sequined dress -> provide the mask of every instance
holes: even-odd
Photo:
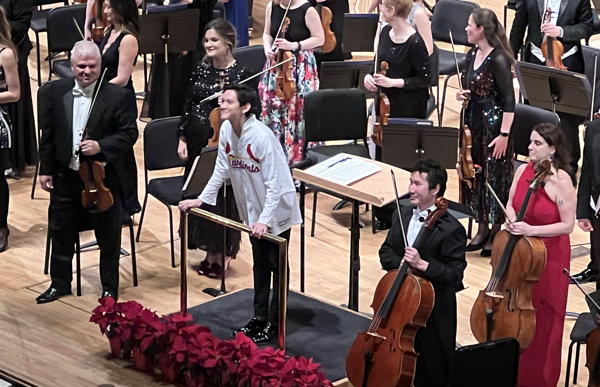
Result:
[[[465,123],[470,129],[472,136],[472,158],[475,164],[481,166],[481,173],[476,174],[474,189],[467,196],[467,202],[472,205],[475,212],[476,220],[481,223],[500,224],[504,222],[504,215],[493,197],[484,185],[487,180],[503,203],[507,202],[513,174],[513,166],[511,161],[513,153],[512,142],[509,136],[507,149],[504,157],[497,159],[492,158],[493,149],[487,146],[500,134],[503,112],[514,112],[515,103],[510,60],[498,49],[493,49],[476,70],[473,66],[478,48],[472,48],[467,55],[467,62],[466,73],[463,73],[463,88],[471,90],[471,97],[465,111]]]
[[[290,163],[303,159],[304,133],[304,96],[312,91],[317,90],[319,85],[316,60],[312,49],[303,50],[293,54],[292,64],[293,76],[296,82],[296,93],[293,97],[286,99],[277,97],[275,89],[277,70],[273,69],[262,76],[259,85],[259,96],[262,104],[261,121],[269,127],[280,140]],[[291,20],[290,27],[285,37],[289,42],[296,42],[304,40],[311,36],[306,26],[304,17],[311,4],[305,3],[298,8],[289,10],[287,15]],[[271,26],[271,34],[274,38],[283,17],[284,9],[272,1]],[[267,61],[265,69],[274,64]]]
[[[218,106],[218,100],[214,99],[201,104],[203,99],[221,90],[223,85],[237,83],[247,77],[247,71],[236,63],[225,69],[216,69],[211,63],[199,62],[193,70],[190,79],[190,95],[185,104],[180,121],[179,137],[185,138],[188,152],[188,157],[185,172],[186,179],[195,159],[206,145],[213,134],[209,121],[209,113]],[[223,249],[223,227],[198,217],[192,217],[189,222],[188,229],[189,229],[188,248],[193,249],[199,248],[211,253],[221,253]],[[227,206],[223,206],[222,189],[219,194],[216,207],[204,203],[201,207],[220,215],[224,215],[231,219],[240,220],[233,192],[230,186],[227,191]],[[240,241],[240,232],[228,228],[227,237],[227,256],[234,256],[239,249]]]

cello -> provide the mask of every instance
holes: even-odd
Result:
[[[535,332],[535,312],[532,302],[532,292],[534,285],[538,282],[546,264],[546,248],[541,238],[512,235],[506,229],[497,233],[493,241],[491,263],[493,270],[490,280],[485,289],[480,291],[471,311],[470,318],[471,329],[478,342],[483,342],[508,337],[513,337],[519,342],[521,350],[526,349],[534,338]],[[538,164],[535,177],[531,181],[522,205],[518,212],[516,222],[523,220],[530,199],[533,193],[546,177],[552,174],[550,162],[546,159]]]
[[[371,387],[383,387],[412,386],[416,368],[417,354],[414,348],[414,340],[419,328],[424,327],[434,307],[435,297],[433,286],[430,282],[410,272],[407,262],[402,262],[399,269],[392,270],[385,274],[377,285],[373,298],[372,306],[375,312],[373,319],[367,331],[358,334],[346,357],[346,372],[349,380],[354,386]],[[440,196],[436,201],[437,209],[428,216],[412,247],[425,245],[437,221],[448,209],[448,201]],[[397,198],[396,201],[402,236],[406,248],[408,246]]]
[[[542,54],[546,60],[546,66],[549,67],[561,70],[567,70],[567,68],[562,62],[562,57],[564,54],[564,45],[557,39],[552,37],[544,36],[541,47]],[[550,23],[553,11],[549,6],[545,10],[543,18],[543,23]]]

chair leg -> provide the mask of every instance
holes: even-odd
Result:
[[[473,220],[473,218],[471,217],[469,217],[468,224],[468,236],[467,234],[468,239],[472,239]]]
[[[573,372],[573,384],[577,384],[578,367],[580,350],[581,343],[579,342],[576,343],[575,362]]]
[[[140,221],[139,221],[137,233],[136,238],[136,242],[139,242],[141,230],[145,212],[148,197],[148,193],[146,191],[144,198],[142,209],[140,216]]]
[[[317,201],[317,197],[318,191],[315,190],[313,193],[313,206],[312,211],[311,230],[311,237],[314,237],[315,233],[316,217]]]
[[[565,387],[569,387],[569,383],[571,364],[573,347],[576,342],[574,341],[572,341],[569,346],[568,353],[567,364],[565,382]]]
[[[171,264],[172,268],[175,268],[176,266],[175,262],[174,243],[173,221],[173,217],[171,207],[167,206],[169,214],[170,235],[171,258]]]
[[[41,61],[39,39],[39,33],[35,31],[36,47],[37,67],[37,77],[38,87],[41,86]]]
[[[76,242],[75,251],[76,249],[76,287],[77,287],[76,291],[77,296],[81,296],[82,293],[81,288],[81,270],[80,249],[80,244],[79,237],[78,235]]]
[[[48,226],[46,238],[45,259],[44,264],[44,274],[47,275],[49,271],[50,254],[51,244],[51,232],[48,224]]]
[[[445,101],[448,83],[451,77],[457,74],[450,74],[448,75],[447,75],[444,81],[444,83],[442,97],[441,101],[438,101],[438,103],[441,103],[441,111],[440,122],[440,126],[442,126],[443,117],[444,113],[445,105]]]
[[[438,121],[438,126],[442,126],[442,116],[440,102],[440,91],[439,78],[438,80],[438,84],[436,87],[436,102],[437,100],[436,106]]]
[[[30,194],[32,201],[34,198],[37,181],[39,170],[39,163],[40,162],[36,163],[34,175],[32,183],[31,196]]]
[[[133,282],[133,286],[136,287],[138,286],[137,265],[136,258],[136,249],[135,242],[133,225],[133,221],[131,221],[128,226],[130,234],[130,246],[131,250],[132,270]]]

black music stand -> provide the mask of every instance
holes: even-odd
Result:
[[[319,73],[320,84],[318,89],[359,88],[366,92],[363,85],[363,80],[366,74],[370,73],[373,68],[373,61],[327,61],[322,63]]]
[[[377,30],[377,26],[379,21],[379,14],[355,14],[345,13],[343,27],[344,32],[343,41],[343,51],[348,53],[353,51],[374,52],[374,41]]]
[[[200,11],[197,9],[187,9],[183,10],[151,13],[140,16],[139,22],[140,26],[140,40],[139,53],[144,54],[179,52],[189,50],[195,50],[197,46],[198,35],[189,31],[197,31],[199,27],[199,19]],[[169,55],[165,55],[165,60]]]
[[[521,86],[521,92],[528,101],[530,105],[557,112],[567,113],[579,116],[587,117],[589,115],[591,99],[591,87],[588,78],[583,74],[555,69],[525,62],[517,62],[516,69],[518,79]]]

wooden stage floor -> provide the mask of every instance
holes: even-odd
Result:
[[[105,385],[122,386],[159,385],[153,378],[132,370],[128,363],[108,359],[108,343],[94,324],[88,322],[90,312],[96,305],[100,290],[97,251],[82,253],[83,296],[66,296],[59,301],[44,305],[36,305],[34,299],[50,285],[49,278],[42,273],[45,243],[48,195],[37,188],[34,201],[29,198],[33,172],[31,167],[21,181],[9,180],[11,195],[9,222],[11,232],[9,249],[0,256],[0,341],[4,345],[0,355],[0,370],[36,385],[47,386],[78,386]],[[120,300],[136,300],[161,314],[177,311],[179,307],[179,270],[170,267],[167,209],[155,199],[149,199],[148,211],[140,241],[137,245],[139,286],[132,287],[129,256],[122,258]],[[348,286],[350,208],[332,212],[336,199],[324,195],[319,195],[316,237],[307,237],[307,258],[306,293],[339,305],[347,302]],[[469,327],[469,311],[478,291],[486,285],[490,272],[489,259],[481,258],[475,253],[469,253],[465,279],[466,289],[458,294],[458,342],[463,345],[475,343]],[[367,226],[361,232],[360,311],[371,313],[370,303],[374,288],[383,273],[379,264],[377,252],[387,233],[383,232],[374,235]],[[228,289],[234,291],[252,286],[250,242],[244,236],[241,250],[228,272]],[[577,229],[571,235],[574,257],[571,262],[572,272],[578,272],[586,267],[589,257],[588,236]],[[190,272],[189,277],[189,306],[208,301],[211,297],[200,291],[206,287],[217,287],[219,282]],[[299,226],[293,230],[290,248],[291,288],[299,291]],[[139,121],[140,137],[136,145],[140,201],[143,197],[142,131],[145,124]],[[584,312],[587,308],[582,295],[572,286],[569,294],[568,311]],[[456,125],[458,105],[453,99],[454,92],[450,90],[445,125]],[[569,334],[575,320],[567,316],[563,344],[563,374],[565,369]],[[457,200],[456,174],[451,170],[447,198]],[[585,383],[587,372],[583,353],[579,367],[580,383]],[[204,258],[202,252],[192,251],[189,263],[197,263]],[[142,85],[142,71],[139,63],[133,80],[137,86]],[[488,5],[502,15],[500,0],[490,0]],[[31,54],[29,63],[31,76],[35,77],[35,52]],[[307,198],[307,222],[309,226],[312,201],[310,194]],[[361,220],[370,227],[370,213],[362,212]],[[129,250],[128,235],[124,229],[122,246]],[[82,236],[82,243],[94,238],[90,232]],[[34,79],[32,86],[35,104],[37,84]],[[45,57],[45,38],[42,34],[42,57]],[[47,66],[43,63],[43,76],[47,78]],[[592,285],[584,285],[586,291],[593,291]],[[180,174],[182,170],[173,170],[171,174]],[[400,191],[407,183],[400,183]]]

